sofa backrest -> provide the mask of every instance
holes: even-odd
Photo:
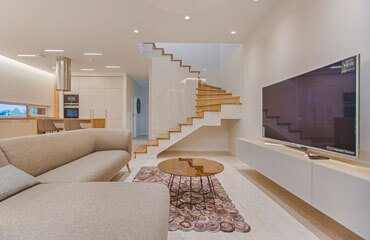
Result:
[[[7,159],[4,154],[2,150],[0,148],[0,167],[7,165],[8,163]]]
[[[131,157],[132,151],[132,139],[131,132],[125,130],[115,129],[88,129],[95,137],[94,151],[115,150],[124,150],[130,154]]]
[[[74,131],[32,136],[4,139],[0,140],[0,148],[3,152],[9,163],[29,174],[33,176],[37,176],[58,167],[73,161],[89,154],[94,151],[95,138],[91,136],[89,131],[80,130],[78,131]]]

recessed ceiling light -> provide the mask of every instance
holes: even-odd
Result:
[[[21,57],[35,57],[38,55],[32,54],[19,54],[16,56]]]
[[[138,28],[137,30],[136,28],[134,31],[135,34],[138,34],[139,32]]]
[[[85,52],[87,53],[83,53],[83,55],[88,56],[102,56],[103,54],[102,53],[90,52]]]
[[[232,32],[231,30],[231,35],[235,35],[236,33],[237,32],[233,30]]]
[[[111,66],[106,66],[107,69],[118,69],[122,67],[119,66],[109,65]]]
[[[83,71],[95,71],[95,69],[91,68],[83,68],[79,70]]]
[[[190,15],[189,17],[188,15],[183,18],[186,20],[190,20]]]
[[[254,2],[258,2],[260,0],[253,0]]]
[[[206,71],[206,68],[203,68],[203,71]]]
[[[43,51],[48,52],[64,52],[64,50],[60,49],[46,49]]]
[[[52,67],[53,70],[57,69],[55,68],[57,67]]]

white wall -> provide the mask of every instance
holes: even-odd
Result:
[[[126,82],[126,108],[123,112],[124,116],[125,119],[126,117],[126,123],[125,128],[131,131],[133,130],[133,110],[134,112],[133,106],[134,90],[134,86],[135,84],[131,77],[127,75]]]
[[[361,143],[360,160],[370,162],[370,109],[367,105],[370,100],[369,88],[370,90],[370,0],[313,0],[309,1],[301,0],[284,0],[274,9],[245,41],[244,45],[245,57],[245,77],[243,83],[243,94],[246,100],[243,106],[243,120],[232,127],[231,133],[233,141],[231,145],[233,150],[235,149],[235,137],[262,137],[262,87],[266,85],[286,79],[320,67],[359,53],[361,54],[361,116],[360,121]]]
[[[22,63],[0,55],[0,101],[9,102],[28,104],[41,105],[53,107],[54,85],[54,75]]]

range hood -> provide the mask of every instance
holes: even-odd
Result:
[[[56,87],[57,91],[71,91],[71,59],[70,59],[66,57],[58,56],[56,62]]]

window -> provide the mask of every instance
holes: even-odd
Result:
[[[22,117],[26,117],[27,115],[27,105],[9,104],[4,103],[0,103],[0,117]]]
[[[46,116],[48,111],[47,112],[47,107],[31,106],[30,105],[31,111],[31,115],[34,116]]]

